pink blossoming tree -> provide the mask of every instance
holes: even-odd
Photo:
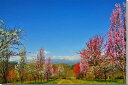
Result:
[[[126,70],[126,17],[125,17],[126,15],[125,4],[121,10],[121,6],[118,4],[115,5],[116,7],[115,11],[114,9],[110,18],[110,24],[111,22],[110,27],[108,33],[108,39],[107,44],[106,55],[110,56],[113,61],[113,67],[117,67],[121,70],[119,71],[122,71],[124,79],[124,83],[125,82],[126,76],[125,72]]]
[[[103,51],[104,47],[104,37],[101,35],[96,35],[92,38],[90,38],[90,39],[86,44],[86,49],[84,49],[80,52],[81,60],[81,66],[80,64],[81,71],[85,73],[88,66],[93,66],[94,71],[93,69],[93,71],[96,77],[96,69],[98,65],[99,67],[100,61],[100,57]]]
[[[49,56],[46,62],[45,60],[44,70],[45,72],[45,77],[47,80],[52,76],[53,72],[52,64],[51,59]]]
[[[82,78],[86,75],[89,64],[88,64],[87,60],[85,60],[81,58],[80,65],[80,73],[82,76]]]
[[[37,56],[36,63],[35,67],[38,73],[38,75],[37,75],[41,80],[41,82],[43,78],[44,80],[44,71],[45,57],[45,53],[43,48],[41,48],[38,53]]]

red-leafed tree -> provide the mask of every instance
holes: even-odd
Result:
[[[110,56],[113,61],[113,67],[115,67],[115,66],[119,68],[122,72],[123,73],[124,81],[125,83],[126,77],[126,73],[125,75],[126,71],[126,9],[125,4],[122,8],[121,10],[121,6],[118,4],[115,5],[116,7],[115,11],[114,9],[110,18],[110,27],[108,33],[108,39],[107,44],[106,55]]]
[[[80,76],[80,64],[78,63],[79,64],[75,64],[74,69],[73,69],[76,75],[76,76]]]
[[[54,65],[53,68],[52,78],[53,76],[54,78],[54,80],[57,76],[57,71],[58,67]]]
[[[96,59],[98,59],[98,56],[99,58],[102,52],[103,52],[104,44],[104,37],[101,35],[95,35],[94,37],[90,38],[90,39],[86,44],[87,49],[86,47],[88,55],[88,56],[90,60],[91,60],[93,65],[96,65],[97,64]]]
[[[53,68],[53,73],[56,73],[57,71],[57,67],[55,65]]]
[[[16,79],[17,78],[15,68],[11,68],[13,69],[9,70],[7,77],[8,82],[14,82]]]
[[[84,70],[86,73],[86,68],[89,66],[93,66],[94,70],[94,74],[96,75],[96,67],[99,66],[100,62],[100,57],[103,51],[104,47],[104,37],[101,35],[95,35],[94,37],[90,38],[90,39],[86,44],[86,49],[84,49],[81,51],[80,52],[81,61],[85,62],[84,63],[83,65],[85,66],[81,67],[84,73]]]

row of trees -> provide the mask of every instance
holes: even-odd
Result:
[[[86,42],[86,48],[80,51],[80,56],[81,58],[80,63],[75,66],[74,70],[78,75],[84,77],[88,72],[89,74],[89,69],[92,68],[92,73],[94,73],[94,77],[95,79],[99,77],[102,72],[104,74],[104,78],[106,81],[107,77],[107,73],[110,72],[111,72],[112,76],[111,77],[112,81],[114,76],[113,76],[115,71],[119,70],[122,74],[125,83],[126,79],[126,10],[125,5],[121,6],[123,7],[121,8],[120,4],[115,4],[116,8],[115,11],[114,9],[110,18],[110,27],[107,33],[107,40],[105,40],[105,36],[101,35],[95,35],[94,37],[90,38],[88,42]],[[75,70],[79,68],[80,69],[79,71]]]
[[[52,80],[60,78],[64,78],[65,76],[64,71],[67,69],[65,69],[63,64],[55,64],[53,65],[50,57],[49,56],[46,60],[45,57],[45,53],[44,49],[41,48],[38,53],[37,56],[37,58],[32,60],[33,61],[27,62],[26,61],[26,51],[25,47],[21,47],[23,48],[19,50],[21,51],[22,55],[20,55],[20,59],[18,63],[16,65],[12,66],[11,70],[9,70],[9,72],[7,76],[6,76],[8,80],[8,82],[21,81],[22,84],[25,81],[33,81],[37,82],[48,81],[52,79]]]

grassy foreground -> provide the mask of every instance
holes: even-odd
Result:
[[[122,79],[118,80],[120,79],[114,81],[106,80],[108,81],[100,80],[89,80],[91,81],[87,80],[73,79],[58,79],[56,80],[52,81],[54,80],[40,82],[29,81],[25,81],[24,84],[123,84],[123,80]],[[15,82],[12,84],[22,84],[19,82]]]

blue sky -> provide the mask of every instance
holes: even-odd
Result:
[[[112,10],[114,7],[115,3],[121,3],[125,1],[126,0],[0,0],[0,19],[4,20],[7,24],[7,25],[12,27],[16,25],[17,26],[25,30],[25,34],[26,40],[24,41],[23,42],[29,52],[32,52],[32,54],[37,53],[37,52],[40,48],[44,48],[48,53],[48,56],[76,56],[78,51],[85,47],[85,42],[91,37],[96,34],[100,33],[105,34],[107,31],[109,27],[109,20]]]

